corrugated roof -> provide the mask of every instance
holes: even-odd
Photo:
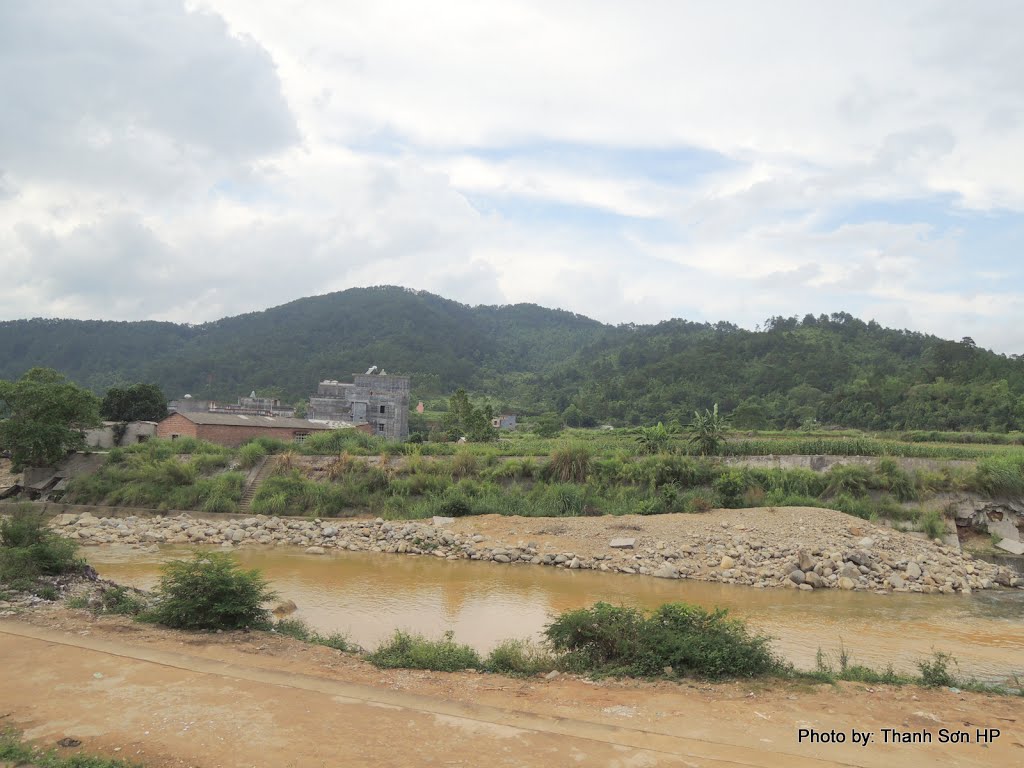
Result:
[[[294,418],[199,412],[195,413],[175,413],[197,425],[244,426],[255,426],[297,429],[309,429],[318,430],[331,429],[328,426],[311,422],[305,419]]]

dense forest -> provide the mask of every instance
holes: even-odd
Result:
[[[0,379],[14,379],[33,366],[53,367],[102,395],[108,388],[143,381],[159,384],[170,397],[185,394],[231,400],[254,389],[295,402],[312,392],[320,378],[344,378],[375,363],[390,372],[412,374],[415,398],[434,398],[464,388],[523,414],[558,413],[571,426],[647,424],[675,419],[687,422],[694,409],[718,404],[742,428],[796,427],[813,422],[871,429],[1015,430],[1024,427],[1024,360],[979,349],[968,337],[954,342],[919,333],[890,329],[843,314],[769,319],[759,331],[748,331],[727,323],[703,324],[674,319],[652,326],[608,326],[582,316],[527,304],[497,307],[470,307],[426,293],[380,286],[306,298],[276,308],[199,325],[38,319],[0,322]]]

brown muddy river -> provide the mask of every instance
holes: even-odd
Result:
[[[780,589],[758,590],[749,587],[537,567],[348,552],[318,556],[287,549],[241,549],[234,552],[244,567],[261,569],[281,598],[294,600],[299,609],[294,615],[320,631],[340,631],[370,650],[399,627],[436,637],[452,629],[457,639],[485,652],[507,637],[537,637],[553,615],[602,601],[648,608],[672,601],[683,601],[711,608],[719,606],[775,638],[774,646],[799,668],[813,668],[818,648],[835,657],[841,645],[852,655],[852,662],[882,668],[891,663],[898,671],[916,671],[915,663],[935,650],[952,653],[964,675],[1002,682],[1024,677],[1024,590],[996,590],[965,596],[855,593],[832,590],[810,593]],[[103,577],[146,589],[157,584],[161,562],[188,555],[189,549],[167,547],[156,553],[115,547],[91,549],[89,559]]]

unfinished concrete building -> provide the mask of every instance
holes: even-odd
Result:
[[[316,393],[310,396],[307,416],[310,420],[328,422],[369,423],[374,433],[388,439],[405,440],[409,437],[408,420],[410,389],[410,380],[408,376],[390,375],[384,372],[374,373],[377,366],[373,366],[367,373],[354,375],[352,383],[329,380],[320,382]]]

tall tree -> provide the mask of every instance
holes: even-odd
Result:
[[[105,420],[122,422],[141,421],[159,421],[167,416],[167,400],[163,392],[157,385],[138,383],[125,388],[113,387],[108,390],[100,406],[100,414]]]
[[[64,376],[49,368],[32,368],[17,381],[0,381],[0,450],[10,451],[15,470],[28,466],[44,466],[56,464],[71,451],[85,448],[84,430],[100,423],[98,398],[90,392],[66,380]]]

